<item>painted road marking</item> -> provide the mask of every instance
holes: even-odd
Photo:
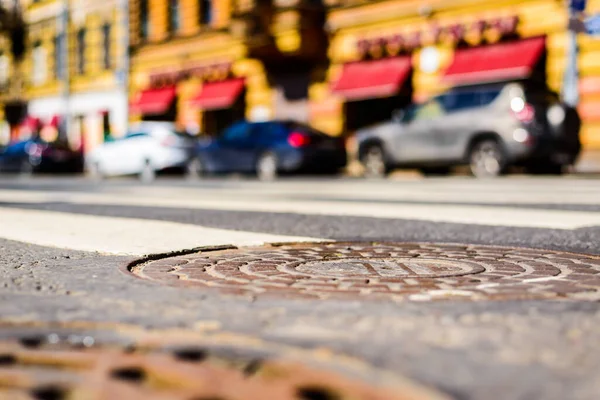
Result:
[[[382,204],[363,202],[318,201],[289,199],[249,198],[238,200],[241,196],[213,197],[158,197],[144,196],[126,193],[118,194],[94,193],[9,191],[0,191],[0,201],[24,202],[28,203],[61,202],[79,204],[160,207],[259,212],[338,216],[351,216],[377,218],[410,220],[496,226],[525,227],[570,230],[593,226],[600,226],[600,213],[579,211],[528,209],[519,208],[458,205],[406,204]]]
[[[295,242],[318,241],[323,239],[244,232],[222,229],[217,229],[179,223],[128,218],[91,216],[49,211],[27,210],[0,207],[0,238],[45,246],[123,255],[143,255],[167,252],[198,247],[229,244],[239,246],[260,245],[271,242]]]

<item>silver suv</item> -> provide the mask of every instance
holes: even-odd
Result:
[[[524,166],[530,173],[543,173],[558,174],[563,172],[565,166],[574,164],[580,151],[579,131],[581,123],[576,110],[562,105],[555,94],[543,89],[533,90],[520,83],[507,83],[469,88],[455,89],[421,104],[414,104],[403,110],[395,111],[391,121],[357,131],[358,154],[365,168],[365,176],[382,176],[394,168],[401,167],[420,168],[424,174],[448,174],[453,166],[469,165],[471,172],[477,177],[492,177],[503,173],[509,166],[516,165]]]

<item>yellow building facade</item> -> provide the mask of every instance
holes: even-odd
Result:
[[[450,87],[444,79],[444,72],[452,62],[458,48],[483,46],[510,40],[543,37],[545,41],[544,74],[548,88],[560,93],[567,60],[568,32],[568,14],[563,3],[552,0],[432,0],[426,3],[418,0],[329,0],[319,1],[299,0],[109,0],[101,2],[89,0],[21,0],[28,26],[27,53],[21,66],[13,64],[6,39],[0,39],[0,74],[0,85],[6,85],[0,97],[2,103],[26,101],[29,116],[47,125],[66,119],[71,140],[89,148],[102,141],[105,132],[124,133],[128,121],[145,119],[170,120],[192,131],[214,134],[236,119],[264,120],[274,118],[291,118],[304,121],[332,135],[351,134],[363,121],[356,121],[360,115],[386,113],[396,97],[383,106],[350,100],[334,89],[349,63],[407,56],[410,60],[410,99],[419,101]],[[581,100],[579,110],[583,120],[582,141],[588,150],[600,147],[600,41],[580,33],[578,38]],[[600,0],[588,0],[588,13],[600,12]],[[131,53],[127,58],[127,37]]]
[[[27,26],[26,51],[25,57],[19,66],[22,83],[18,96],[26,103],[25,129],[23,137],[33,133],[28,131],[39,131],[48,141],[59,135],[59,131],[63,131],[74,148],[90,149],[101,142],[107,132],[122,132],[126,129],[127,117],[127,91],[119,80],[126,65],[123,61],[127,50],[126,39],[127,27],[123,19],[122,4],[115,0],[106,0],[101,2],[86,0],[23,0],[21,6]]]
[[[250,73],[239,69],[248,66],[241,62],[247,56],[247,49],[242,41],[234,38],[227,29],[230,23],[231,9],[228,1],[203,2],[192,0],[182,0],[177,5],[180,9],[168,9],[173,6],[170,1],[139,0],[131,2],[130,13],[130,36],[133,50],[131,61],[131,120],[160,119],[176,121],[179,125],[197,130],[202,123],[203,111],[189,105],[193,98],[200,93],[203,83],[213,80],[225,80],[234,76],[244,76]],[[163,98],[161,110],[148,109],[141,98],[158,97],[161,91],[170,90],[170,96]],[[259,82],[251,81],[250,85],[254,90]],[[201,10],[202,5],[208,9]],[[174,11],[178,15],[170,15]]]
[[[214,0],[134,0],[130,7],[132,55],[131,62],[131,119],[159,119],[176,121],[178,125],[192,131],[215,134],[236,119],[264,120],[274,118],[292,118],[309,121],[308,87],[315,71],[320,67],[324,72],[326,50],[322,27],[319,23],[319,16],[324,23],[324,7],[309,6],[308,1]]]
[[[4,20],[0,23],[3,29],[0,33],[0,145],[7,144],[17,133],[11,126],[15,124],[23,114],[24,106],[22,99],[22,87],[23,83],[21,78],[20,67],[18,60],[22,54],[21,41],[16,44],[11,42],[11,36],[23,27],[21,16],[15,8],[18,4],[11,0],[0,0],[0,7],[5,11]]]
[[[17,99],[13,92],[11,87],[12,85],[11,78],[14,74],[13,73],[14,64],[12,59],[12,55],[10,49],[10,40],[5,36],[0,36],[0,145],[7,144],[11,139],[9,122],[6,119],[5,109],[7,104]]]
[[[443,74],[453,61],[458,47],[465,48],[503,43],[505,34],[513,41],[539,37],[545,38],[545,77],[548,88],[560,94],[567,61],[568,26],[568,14],[565,3],[552,0],[432,0],[425,3],[418,0],[391,0],[366,2],[347,0],[329,0],[330,9],[327,25],[331,33],[329,56],[331,62],[326,81],[311,87],[312,108],[311,119],[315,126],[333,134],[351,133],[353,127],[347,112],[352,110],[352,102],[335,92],[334,87],[349,63],[365,60],[380,60],[389,57],[410,57],[412,68],[410,79],[413,100],[419,101],[449,88]],[[579,62],[581,101],[579,109],[583,120],[582,140],[586,148],[600,148],[600,40],[579,34]],[[600,12],[600,0],[589,0],[588,13]]]

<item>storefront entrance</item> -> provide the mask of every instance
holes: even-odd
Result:
[[[352,135],[357,129],[377,123],[390,120],[394,110],[405,108],[410,103],[412,96],[412,64],[410,56],[400,56],[377,60],[372,60],[349,63],[344,65],[340,77],[332,86],[332,91],[345,99],[344,106],[345,123],[344,130],[345,135]]]
[[[140,115],[141,119],[145,121],[168,121],[175,122],[177,113],[177,95],[175,86],[166,86],[159,88],[147,89],[137,94],[130,106],[131,113]]]
[[[243,93],[230,108],[210,110],[204,111],[203,116],[201,133],[206,135],[217,136],[221,134],[223,130],[236,121],[244,119],[246,106],[245,101],[245,96]]]
[[[176,119],[177,110],[176,112],[176,103],[174,100],[165,111],[160,113],[145,113],[141,116],[142,121],[163,121],[174,122]]]
[[[27,104],[24,102],[10,102],[5,104],[4,109],[5,118],[7,122],[10,127],[10,141],[15,141],[19,140],[19,132],[18,125],[20,125],[26,117],[27,113]]]
[[[392,97],[362,100],[358,101],[349,101],[344,104],[344,114],[346,115],[344,132],[347,134],[352,134],[357,130],[361,128],[385,121],[389,121],[392,117],[392,113],[396,110],[405,108],[410,103],[410,95],[402,93]]]
[[[206,135],[215,136],[220,134],[226,127],[239,120],[244,119],[246,106],[246,91],[245,80],[242,78],[233,78],[221,81],[208,82],[204,83],[199,93],[190,101],[189,106],[198,108],[202,113],[202,118],[201,133]]]

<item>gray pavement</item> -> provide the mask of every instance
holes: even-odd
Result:
[[[302,300],[223,295],[213,290],[174,288],[142,280],[123,273],[123,266],[141,256],[93,253],[0,239],[2,286],[0,290],[0,315],[3,321],[87,322],[133,324],[153,329],[175,327],[193,329],[204,326],[307,349],[323,347],[361,359],[378,368],[396,372],[461,399],[597,399],[600,389],[600,303],[588,301],[546,301],[538,300],[410,302],[399,303],[367,300]],[[600,225],[595,222],[600,213],[600,181],[590,177],[540,178],[514,177],[484,182],[463,178],[421,180],[412,178],[367,183],[355,180],[293,179],[268,185],[243,179],[189,182],[165,178],[148,187],[126,179],[98,184],[83,180],[45,178],[0,180],[0,208],[10,210],[38,210],[84,216],[167,222],[238,231],[342,240],[465,243],[528,247],[595,254],[600,254]],[[340,202],[374,208],[387,204],[389,215],[365,216],[361,208],[352,208],[339,215]],[[246,209],[236,210],[207,206],[208,199],[238,199],[247,204]],[[258,211],[258,203],[276,209],[279,200],[298,205],[299,211]],[[471,223],[463,208],[489,214],[488,224]],[[398,211],[414,205],[415,218],[396,218]],[[513,226],[503,221],[521,218],[531,212],[532,219]],[[570,215],[583,221],[568,229],[563,226]],[[166,200],[178,198],[183,204],[167,204]],[[55,226],[57,237],[65,227]],[[93,237],[94,226],[89,226],[89,237]]]

